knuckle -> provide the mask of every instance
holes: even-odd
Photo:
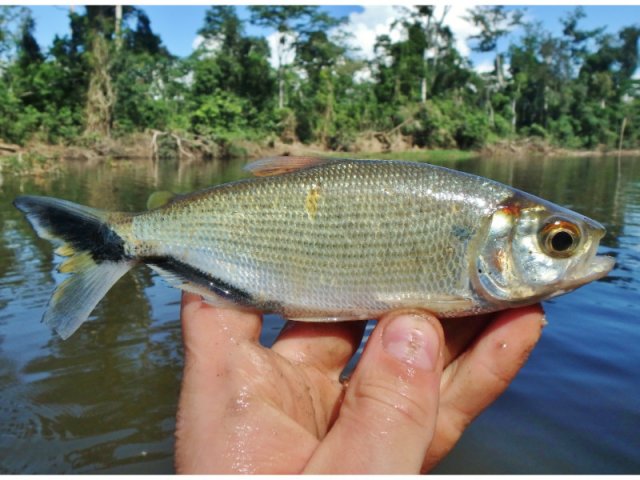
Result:
[[[418,392],[413,389],[371,379],[359,382],[355,389],[345,399],[355,411],[362,415],[362,411],[367,412],[364,416],[370,419],[369,415],[390,420],[423,429],[433,426],[435,415],[431,415],[429,407],[430,403],[426,397],[416,398]]]
[[[520,367],[524,364],[524,359],[520,362],[516,361],[504,362],[490,362],[483,361],[478,364],[484,373],[481,378],[485,379],[483,383],[491,387],[489,391],[496,392],[496,396],[505,390],[513,380]]]
[[[443,428],[443,434],[451,445],[455,444],[473,420],[481,412],[468,412],[458,409],[454,409],[449,414],[448,421],[445,428]]]
[[[506,389],[513,379],[514,375],[510,369],[508,370],[486,366],[485,369],[489,377],[493,384],[497,385],[496,391],[501,392]]]

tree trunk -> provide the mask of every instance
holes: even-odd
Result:
[[[495,125],[494,110],[491,100],[491,91],[488,87],[485,91],[486,93],[486,102],[489,120],[489,122],[492,127]]]
[[[122,44],[121,25],[122,21],[122,5],[115,5],[115,35],[116,47],[118,50],[121,48]]]
[[[495,61],[495,66],[498,83],[498,84],[500,88],[504,88],[504,82],[505,84],[504,77],[502,55],[497,53]]]
[[[329,73],[329,77],[327,79],[327,84],[328,92],[326,105],[324,114],[323,123],[320,140],[322,145],[327,146],[327,140],[329,127],[332,122],[334,111],[334,105],[335,101],[333,83]]]
[[[488,104],[489,112],[489,118],[490,124],[492,127],[495,126],[495,116],[494,109],[490,100],[489,100]]]
[[[277,52],[278,58],[278,103],[279,109],[284,108],[285,100],[285,84],[284,77],[285,69],[283,64],[284,60],[285,51],[286,37],[281,32],[281,36],[278,43],[278,48]]]
[[[112,120],[112,111],[115,100],[115,95],[110,74],[110,58],[109,45],[107,39],[97,31],[91,43],[90,61],[91,71],[87,95],[86,112],[87,116],[86,133],[92,134],[96,134],[108,137],[110,135]]]
[[[278,80],[278,92],[279,98],[278,103],[279,109],[285,108],[284,107],[284,82],[282,70],[281,66],[278,71],[279,71]]]

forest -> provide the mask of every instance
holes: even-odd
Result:
[[[568,149],[640,148],[640,80],[637,76],[639,25],[629,25],[614,33],[581,27],[585,12],[578,6],[561,20],[562,34],[554,35],[540,23],[527,21],[522,12],[498,6],[478,6],[468,9],[468,17],[481,32],[470,40],[472,50],[490,53],[494,59],[494,70],[480,74],[456,48],[454,35],[432,6],[403,7],[402,17],[392,26],[401,33],[396,41],[386,34],[376,38],[373,60],[364,60],[348,43],[348,19],[329,16],[317,6],[251,6],[248,20],[242,20],[233,6],[210,6],[199,30],[204,42],[187,57],[171,56],[140,7],[93,6],[69,11],[70,34],[57,37],[46,51],[33,36],[37,27],[27,7],[0,6],[0,141],[8,144],[93,145],[107,138],[116,141],[143,135],[154,140],[154,148],[199,151],[209,155],[233,155],[238,142],[275,142],[312,144],[327,150],[350,151],[366,149],[368,139],[389,148],[476,149],[504,140],[535,139]],[[247,23],[271,28],[283,34],[276,53],[280,58],[290,50],[294,62],[272,68],[267,40],[246,34]],[[521,33],[504,49],[498,49],[499,41],[517,27]]]

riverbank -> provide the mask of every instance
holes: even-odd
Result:
[[[406,139],[399,138],[390,143],[383,143],[370,138],[363,138],[355,142],[351,151],[341,151],[329,150],[321,145],[305,144],[298,142],[285,143],[276,139],[265,139],[261,141],[240,139],[232,141],[206,142],[201,139],[181,137],[171,132],[150,132],[117,139],[108,139],[70,146],[65,145],[29,144],[24,146],[5,144],[0,144],[0,173],[23,175],[43,175],[57,170],[67,161],[84,161],[91,165],[105,162],[115,164],[123,160],[146,160],[154,163],[170,157],[188,163],[202,161],[224,161],[234,158],[251,159],[272,156],[316,156],[390,159],[444,163],[478,157],[517,158],[524,157],[563,157],[624,156],[640,156],[640,149],[617,150],[601,147],[594,150],[584,150],[570,149],[554,146],[540,138],[526,138],[514,140],[502,140],[476,150],[442,149],[423,149],[412,147]]]
[[[556,157],[582,157],[605,156],[640,156],[640,149],[614,149],[601,145],[594,149],[573,149],[555,146],[544,140],[537,137],[528,137],[515,140],[501,140],[482,148],[478,153],[480,156],[501,157],[505,156],[514,157],[529,157],[533,156]]]

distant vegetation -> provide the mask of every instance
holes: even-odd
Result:
[[[35,25],[28,8],[3,6],[0,11],[0,57],[2,61],[0,89],[0,141],[24,145],[29,142],[93,146],[107,138],[118,140],[143,133],[153,140],[157,152],[183,150],[230,154],[239,142],[300,142],[340,151],[366,150],[368,141],[392,148],[400,137],[403,145],[436,149],[474,149],[499,140],[538,137],[553,145],[572,148],[621,147],[640,148],[640,82],[637,78],[639,26],[628,26],[613,34],[581,28],[584,12],[578,7],[562,20],[562,35],[556,36],[539,23],[528,23],[521,14],[498,7],[474,7],[467,15],[481,30],[472,41],[473,50],[494,54],[494,71],[480,74],[456,49],[453,34],[430,5],[404,9],[404,16],[393,27],[403,32],[398,42],[385,35],[376,39],[374,60],[364,61],[346,45],[347,20],[330,17],[314,6],[251,6],[250,22],[287,34],[278,46],[280,57],[289,48],[294,54],[294,62],[275,69],[270,66],[267,40],[248,35],[233,6],[212,6],[206,13],[200,33],[205,41],[187,58],[176,58],[167,51],[143,10],[134,7],[92,6],[69,14],[71,35],[56,38],[46,52],[34,39]],[[504,51],[497,49],[498,41],[519,25],[524,33]]]

